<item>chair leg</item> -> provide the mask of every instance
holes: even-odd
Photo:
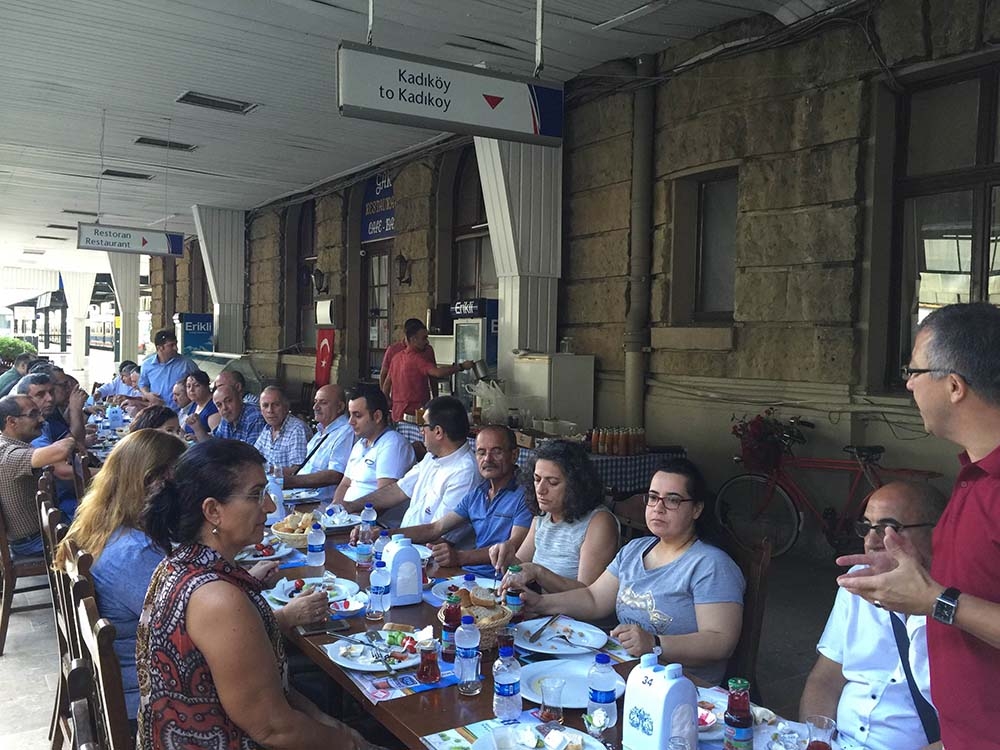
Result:
[[[4,648],[8,630],[9,620],[11,612],[15,585],[13,580],[4,575],[2,579],[2,599],[0,599],[0,656],[3,655]]]

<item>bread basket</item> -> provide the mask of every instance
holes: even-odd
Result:
[[[508,625],[513,615],[512,611],[504,605],[497,605],[497,609],[502,612],[496,619],[492,619],[490,623],[485,627],[476,622],[477,627],[480,633],[480,650],[490,650],[496,647],[497,637],[502,628]],[[440,622],[444,626],[444,610],[446,605],[442,605],[439,609],[437,615]]]
[[[279,531],[271,527],[271,533],[281,541],[290,546],[297,549],[307,549],[307,533],[292,533]]]

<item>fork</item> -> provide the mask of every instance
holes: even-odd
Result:
[[[603,649],[589,646],[590,645],[575,642],[570,640],[565,634],[560,633],[553,636],[551,640],[554,640],[558,639],[563,641],[573,647],[586,649],[596,653],[601,653]]]
[[[366,638],[372,645],[372,650],[387,669],[390,674],[395,674],[396,670],[388,661],[386,657],[380,648],[382,642],[380,637],[376,631],[369,630],[364,633]],[[379,643],[379,646],[374,645]]]

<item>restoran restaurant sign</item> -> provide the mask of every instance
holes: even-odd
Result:
[[[183,256],[183,234],[158,231],[141,228],[78,223],[78,249],[164,256]]]
[[[486,70],[343,41],[338,48],[338,105],[343,116],[553,146],[561,145],[563,124],[563,90],[561,84],[542,82],[531,78],[508,75]]]

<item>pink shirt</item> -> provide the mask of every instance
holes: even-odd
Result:
[[[430,370],[436,366],[432,362],[428,361],[424,353],[407,349],[393,356],[388,372],[391,388],[391,412],[393,421],[399,421],[405,413],[415,413],[416,409],[424,406],[430,399],[430,390],[428,378]]]
[[[400,353],[406,350],[406,342],[397,342],[392,344],[385,350],[382,365],[383,370],[388,373],[393,358]],[[432,346],[428,345],[420,354],[432,364],[432,366],[436,366],[436,361],[434,351]]]

